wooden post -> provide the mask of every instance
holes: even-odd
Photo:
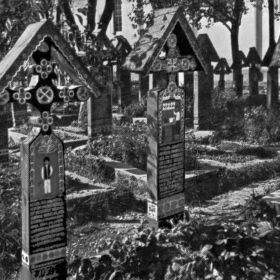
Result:
[[[258,68],[254,65],[249,68],[249,92],[250,96],[254,96],[258,95],[259,91],[258,82],[259,84],[260,76],[260,72],[259,68]]]
[[[93,97],[88,100],[88,135],[90,139],[98,134],[110,134],[112,130],[112,82],[108,82],[104,87],[103,93],[98,97]],[[108,66],[107,69],[107,80],[113,81],[112,67]]]
[[[246,59],[246,65],[249,66],[249,88],[250,96],[253,96],[258,95],[258,84],[262,79],[262,74],[259,67],[256,65],[261,65],[261,60],[256,48],[255,47],[251,47],[249,51],[248,55]]]
[[[150,79],[149,75],[147,75],[145,76],[140,74],[139,77],[140,78],[139,81],[139,100],[137,101],[142,102],[143,99],[147,97],[147,94],[149,90],[150,86]]]
[[[132,89],[131,80],[131,73],[128,71],[123,70],[118,67],[117,66],[117,71],[118,79],[120,83],[120,87],[121,103],[122,108],[126,107],[131,104],[132,100],[131,89]]]
[[[194,126],[194,72],[184,72],[184,85],[186,97],[186,107],[185,112],[186,122],[186,126],[189,128],[193,128]],[[188,103],[191,102],[191,104]]]
[[[278,102],[279,89],[278,78],[278,68],[274,67],[270,67],[268,70],[267,75],[267,108],[270,109],[276,106],[277,106]]]
[[[153,89],[154,82],[153,81],[154,77],[152,73],[150,73],[149,76],[149,90]]]
[[[111,95],[109,90],[107,90],[101,96],[97,98],[95,97],[91,97],[88,101],[88,135],[90,139],[98,134],[107,134],[111,133],[112,129],[112,118],[111,99]]]
[[[7,111],[7,107],[3,107],[5,108],[0,112],[0,163],[8,163],[9,161],[9,153],[8,146],[9,142],[8,135],[8,128],[13,125],[12,124],[11,120],[11,116],[8,110]]]
[[[214,78],[212,62],[219,62],[219,57],[215,48],[208,34],[198,34],[197,40],[202,51],[204,55],[205,60],[208,65],[208,73],[206,74],[201,71],[198,75],[198,88],[199,94],[198,100],[199,119],[197,116],[195,127],[202,129],[210,129],[209,116],[208,118],[212,105],[212,95],[214,87]],[[199,123],[196,122],[199,121]]]
[[[194,121],[193,126],[194,124],[194,129],[197,130],[199,129],[199,74],[198,72],[194,72],[194,111]]]
[[[195,129],[200,129],[202,130],[209,129],[209,122],[208,124],[209,117],[209,113],[211,109],[212,105],[213,82],[213,68],[210,64],[209,66],[207,75],[203,72],[199,72],[197,73],[198,85],[198,97],[195,102],[198,102],[198,112],[195,112],[196,109],[194,109],[196,116]]]

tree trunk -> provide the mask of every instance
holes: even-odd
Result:
[[[274,15],[274,0],[268,0],[268,4],[269,18],[269,45],[271,46],[275,45],[275,32]]]
[[[78,48],[81,48],[82,44],[82,41],[78,27],[76,24],[73,13],[72,12],[69,2],[69,0],[63,0],[61,5],[65,15],[67,21],[69,26],[70,26],[71,30],[73,33],[75,37]]]
[[[61,12],[62,14],[61,6],[59,5],[57,5],[56,10],[56,18],[55,20],[56,24],[60,29],[61,25]]]
[[[101,29],[99,34],[102,36],[104,36],[105,35],[109,24],[112,18],[113,13],[114,9],[114,0],[106,0],[105,7],[102,15],[100,20],[99,27]]]
[[[243,86],[243,80],[242,69],[240,53],[239,48],[239,24],[237,24],[232,26],[231,33],[231,46],[232,50],[233,68],[233,79],[237,96],[242,96]]]
[[[88,23],[87,24],[87,29],[88,35],[91,35],[94,30],[96,25],[95,21],[96,13],[97,0],[88,0],[88,4],[87,19]]]

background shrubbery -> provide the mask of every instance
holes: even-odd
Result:
[[[20,266],[21,254],[21,209],[20,198],[21,194],[20,181],[20,174],[19,170],[15,166],[15,169],[7,168],[2,168],[0,171],[0,279],[7,280],[11,279],[12,277],[18,270]]]
[[[124,116],[130,120],[132,120],[132,118],[139,117],[146,117],[147,108],[146,103],[146,102],[141,103],[137,102],[138,103],[133,103],[128,106],[124,108]]]
[[[113,168],[105,164],[105,160],[96,157],[91,154],[89,154],[85,151],[79,150],[74,153],[73,154],[69,148],[65,154],[66,170],[74,172],[81,176],[91,179],[104,182],[113,181],[115,177],[115,172]]]
[[[147,152],[147,126],[143,123],[139,123],[137,124],[124,124],[120,126],[115,127],[112,135],[104,136],[101,135],[91,141],[88,145],[86,151],[90,154],[96,156],[107,156],[115,160],[121,161],[132,165],[141,169],[146,170]]]
[[[235,92],[231,89],[227,89],[224,91],[220,91],[214,90],[213,97],[211,120],[211,128],[217,130],[218,134],[221,139],[239,140],[243,140],[251,143],[266,144],[280,141],[280,108],[266,109],[266,95],[261,95],[238,98],[235,96]]]

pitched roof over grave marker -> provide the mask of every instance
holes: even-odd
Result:
[[[246,65],[252,65],[261,64],[261,62],[262,62],[260,57],[258,53],[256,48],[254,47],[250,47],[246,60]]]
[[[34,51],[41,47],[45,38],[49,38],[54,44],[52,47],[52,56],[56,63],[63,67],[64,71],[73,79],[75,83],[81,84],[85,86],[96,96],[100,96],[100,87],[97,80],[93,78],[93,77],[75,53],[75,52],[69,45],[51,21],[49,20],[35,23],[28,26],[12,48],[1,62],[0,65],[0,93],[4,91],[6,87],[10,87],[14,77],[23,65],[31,58]]]
[[[198,35],[197,40],[201,49],[202,50],[205,57],[208,61],[214,62],[218,62],[219,60],[219,56],[211,40],[208,35],[209,34],[199,34],[199,37]]]
[[[220,59],[214,70],[214,73],[217,74],[227,74],[231,73],[231,70],[226,59],[227,58],[220,58]]]
[[[196,59],[198,61],[196,70],[202,70],[208,73],[208,66],[201,51],[201,49],[190,27],[184,14],[184,11],[182,7],[173,7],[171,8],[161,9],[155,11],[153,24],[144,35],[140,38],[135,47],[128,56],[123,66],[123,68],[132,72],[146,74],[150,72],[154,62],[166,46],[166,42],[172,32],[174,32],[178,39],[178,45],[181,56],[188,55],[193,55]]]

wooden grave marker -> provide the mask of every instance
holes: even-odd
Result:
[[[258,95],[259,90],[258,89],[258,85],[259,81],[262,81],[263,77],[263,76],[260,70],[261,58],[260,58],[256,48],[255,47],[251,47],[248,53],[246,60],[246,66],[249,66],[249,92],[250,96],[253,96]]]
[[[21,145],[21,169],[22,191],[22,263],[21,280],[42,279],[65,280],[67,275],[66,266],[66,248],[67,242],[66,229],[65,176],[63,143],[52,130],[53,119],[50,113],[51,105],[56,102],[85,101],[90,97],[90,92],[99,93],[97,83],[91,78],[90,74],[50,20],[29,25],[14,46],[0,63],[0,106],[9,103],[31,104],[40,112],[41,116],[38,121],[41,128],[37,135],[28,137]],[[38,82],[28,89],[22,86],[15,88],[11,86],[18,70],[26,63],[31,62],[34,75],[38,76]],[[57,88],[55,69],[59,64],[78,84],[74,86]]]
[[[226,59],[227,58],[220,58],[220,59],[214,70],[214,74],[220,75],[218,86],[219,90],[224,90],[225,88],[225,75],[231,73],[231,70]]]
[[[199,90],[194,92],[194,100],[198,102],[194,102],[194,124],[195,128],[204,129],[209,129],[208,119],[209,113],[210,108],[211,110],[212,102],[212,95],[214,87],[214,76],[212,63],[219,62],[219,56],[208,34],[199,34],[197,38],[199,45],[205,60],[208,64],[208,70],[207,74],[201,71],[196,74],[195,80],[198,84],[193,88]],[[195,104],[198,103],[198,106]]]
[[[235,63],[232,64],[230,68],[233,70],[233,76],[236,75],[233,78],[233,81],[240,81],[240,85],[239,83],[240,88],[237,88],[236,85],[233,85],[236,89],[237,92],[243,92],[243,80],[242,67],[245,67],[246,65],[246,58],[245,54],[241,51],[239,51],[240,66]],[[239,69],[238,70],[240,71],[234,71],[235,70]]]
[[[128,56],[123,67],[128,70],[145,75],[151,73],[158,74],[153,76],[160,81],[153,81],[157,86],[149,91],[147,103],[148,143],[147,178],[150,197],[149,196],[147,213],[151,226],[156,227],[168,225],[168,220],[172,218],[180,219],[184,215],[185,199],[185,94],[184,89],[178,86],[178,73],[180,72],[208,70],[207,66],[197,41],[186,19],[182,8],[175,7],[155,11],[155,19],[154,23],[142,37],[140,38],[135,47]]]

